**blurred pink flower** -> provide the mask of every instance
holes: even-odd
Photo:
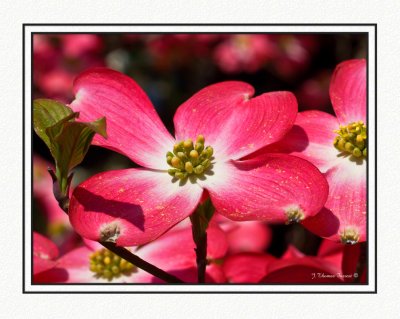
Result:
[[[45,214],[46,220],[51,226],[56,228],[59,226],[65,229],[71,228],[67,214],[60,208],[58,203],[54,196],[53,191],[53,184],[52,179],[50,175],[47,170],[49,168],[53,168],[53,166],[49,163],[37,155],[34,155],[33,162],[33,192],[34,196],[37,200],[43,213]]]
[[[65,102],[70,100],[71,84],[76,75],[88,67],[104,66],[104,62],[101,56],[103,46],[101,36],[90,34],[36,34],[33,37],[33,66],[34,84],[40,91],[36,95],[44,95],[49,98],[53,98]]]
[[[277,49],[276,57],[271,65],[281,78],[282,77],[288,79],[294,78],[296,76],[300,73],[306,70],[310,63],[313,55],[318,48],[317,38],[315,36],[305,35],[292,35],[286,34],[284,35],[276,35],[272,37],[276,43]]]
[[[229,247],[228,250],[230,254],[233,254],[243,252],[264,252],[268,247],[272,238],[272,233],[268,225],[264,222],[255,221],[235,222],[223,217],[219,214],[217,214],[220,226],[226,233]]]
[[[55,267],[57,264],[57,260],[59,253],[57,246],[50,240],[37,232],[33,232],[33,275],[35,276],[48,270]]]
[[[275,44],[268,35],[255,34],[251,35],[247,34],[239,34],[230,36],[224,41],[218,44],[214,52],[214,58],[218,66],[225,72],[230,73],[247,72],[251,73],[257,71],[261,68],[271,59],[277,54]]]

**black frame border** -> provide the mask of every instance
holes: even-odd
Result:
[[[377,23],[285,23],[275,23],[271,24],[259,23],[251,23],[247,24],[237,23],[168,23],[134,23],[130,24],[122,23],[107,23],[103,24],[99,23],[22,23],[22,132],[23,136],[22,145],[22,293],[25,294],[292,294],[373,294],[377,294],[377,202],[377,88]],[[374,127],[375,129],[375,150],[374,154],[375,160],[375,190],[374,188],[375,201],[374,205],[375,221],[375,286],[373,291],[230,291],[226,290],[218,291],[27,291],[25,285],[25,104],[26,100],[25,95],[25,91],[26,87],[25,82],[25,45],[26,27],[30,26],[102,26],[106,27],[115,26],[152,26],[156,27],[171,26],[246,26],[328,26],[366,26],[374,28],[375,52],[375,119]],[[33,60],[32,56],[33,48],[33,35],[43,33],[68,34],[90,33],[94,34],[99,33],[124,33],[122,32],[62,32],[53,31],[49,32],[31,32],[31,93],[33,88]],[[301,34],[308,33],[322,34],[327,33],[364,33],[369,34],[369,31],[357,32],[333,32],[325,31],[323,32],[270,32],[273,33],[289,33],[293,34],[297,33]],[[367,211],[369,211],[368,206],[368,201],[369,187],[368,181],[369,161],[367,161]],[[177,32],[170,32],[151,31],[147,32],[136,32],[141,34],[152,33],[159,33],[172,34]],[[335,284],[297,284],[300,286],[316,286],[333,285]],[[96,286],[105,284],[80,284],[63,284],[68,286],[79,285]],[[229,286],[258,286],[258,284],[232,284]],[[187,33],[241,33],[239,32],[184,32]],[[368,109],[369,111],[369,94],[367,94],[367,122],[369,125]],[[369,37],[367,37],[367,61],[369,60],[368,53],[370,48]],[[367,66],[367,87],[369,90],[369,69]],[[199,284],[202,286],[221,286],[218,284]],[[357,284],[342,283],[337,285],[344,286]],[[111,283],[111,285],[128,285],[121,283]],[[164,286],[160,284],[147,284],[150,286]],[[369,254],[369,243],[367,246],[367,259]],[[31,167],[33,167],[33,156],[31,156]],[[368,224],[369,218],[367,218],[367,238],[368,236]],[[266,33],[264,32],[242,32],[245,33]],[[367,285],[369,284],[368,273],[367,274]],[[51,284],[41,284],[39,285],[46,286]],[[127,284],[132,286],[141,284]],[[31,243],[33,236],[31,231]],[[275,284],[283,286],[286,284]],[[34,180],[31,175],[31,182]],[[197,285],[190,285],[196,288]],[[31,141],[31,150],[33,146]],[[31,184],[31,192],[33,188]]]

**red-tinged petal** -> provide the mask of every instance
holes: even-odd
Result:
[[[45,237],[35,232],[33,234],[33,274],[36,275],[49,269],[53,268],[57,264],[55,260],[58,257],[59,253],[57,246],[51,241]]]
[[[333,145],[334,139],[337,134],[333,131],[339,129],[339,122],[335,117],[327,113],[319,111],[307,111],[298,113],[295,124],[286,136],[278,142],[266,147],[251,155],[251,158],[261,154],[272,152],[286,153],[306,159],[318,167],[324,173],[343,158],[338,158],[339,151]]]
[[[334,265],[339,268],[342,268],[342,264],[344,247],[346,247],[343,244],[334,242],[330,240],[324,239],[321,244],[318,251],[318,257],[320,257]]]
[[[304,257],[302,258],[297,258],[281,260],[278,260],[270,264],[267,270],[268,274],[261,280],[261,283],[277,283],[284,284],[288,283],[299,284],[337,283],[343,282],[342,277],[337,275],[340,274],[340,269],[320,258],[312,257]]]
[[[238,159],[282,138],[293,125],[297,112],[297,102],[293,94],[289,92],[276,92],[263,94],[254,98],[250,98],[254,93],[254,89],[248,84],[241,82],[222,82],[205,88],[197,93],[178,108],[174,118],[177,141],[189,138],[195,139],[200,134],[204,135],[206,142],[214,148],[216,157],[221,158]]]
[[[285,259],[300,258],[304,257],[305,255],[299,250],[294,246],[293,245],[289,245],[286,250],[284,254],[281,257],[281,259]]]
[[[366,240],[366,168],[365,162],[358,164],[344,158],[341,165],[331,169],[325,174],[329,184],[329,195],[323,210],[315,216],[304,221],[303,225],[308,229],[319,236],[324,237],[339,242],[343,233],[355,230],[359,237],[358,241],[362,242]]]
[[[296,211],[302,217],[314,216],[323,206],[328,194],[328,184],[317,168],[307,161],[297,157],[283,154],[268,154],[251,160],[241,161],[231,161],[226,163],[216,162],[213,167],[213,174],[209,174],[204,181],[197,182],[209,191],[212,202],[219,213],[233,220],[241,221],[250,220],[256,220],[274,222],[287,222],[289,212],[292,216]]]
[[[275,260],[275,257],[266,254],[256,253],[242,253],[230,256],[224,261],[223,268],[226,278],[229,283],[257,283],[263,278],[267,275],[267,270],[268,266],[271,262]]]
[[[360,274],[357,273],[357,267],[360,261],[361,253],[361,246],[362,245],[359,244],[355,245],[348,245],[344,246],[344,249],[342,263],[342,269],[344,276],[345,281],[350,282],[354,282],[354,281]]]
[[[330,95],[334,110],[341,124],[346,125],[349,123],[362,120],[365,124],[366,122],[366,60],[362,59],[357,60],[350,60],[343,62],[337,66],[332,77],[330,87]]]
[[[131,246],[145,244],[155,239],[174,225],[190,215],[196,207],[202,194],[202,189],[196,184],[187,183],[183,186],[178,182],[171,182],[172,178],[164,172],[135,169],[126,169],[101,173],[85,181],[74,190],[70,204],[69,213],[71,224],[80,235],[86,238],[97,241],[105,240],[114,241],[120,246]]]
[[[343,252],[343,248],[344,246],[338,243],[325,239],[323,239],[319,247],[317,255],[322,258],[329,256],[334,255],[338,253],[342,253]]]
[[[271,231],[265,223],[254,221],[249,221],[247,222],[232,222],[232,227],[227,233],[227,237],[229,245],[229,253],[232,254],[243,252],[262,252],[266,250],[269,245],[271,241],[272,235]]]
[[[136,254],[145,260],[174,275],[186,282],[197,282],[197,269],[196,262],[195,245],[192,238],[192,232],[190,226],[182,229],[172,230],[165,234],[155,241],[144,246],[135,252]],[[207,231],[208,240],[207,249],[207,259],[211,260],[222,258],[226,254],[227,248],[226,238],[224,232],[218,227],[211,224]],[[224,281],[224,277],[221,273],[220,269],[211,263],[206,269],[207,275],[207,282],[219,282]],[[147,273],[140,273],[135,276],[136,282],[149,283],[163,283],[163,281]]]
[[[90,121],[106,116],[108,138],[106,139],[98,135],[94,136],[93,144],[111,149],[125,155],[137,163],[147,168],[164,169],[168,166],[165,160],[165,154],[173,148],[174,140],[163,124],[147,96],[134,80],[119,72],[104,68],[94,68],[83,73],[74,81],[74,91],[76,98],[70,105],[74,111],[80,112],[80,121]]]

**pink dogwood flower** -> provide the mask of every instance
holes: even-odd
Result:
[[[315,216],[304,221],[303,225],[311,231],[322,237],[350,244],[366,241],[366,172],[367,150],[366,103],[366,61],[361,59],[345,61],[337,66],[332,77],[330,87],[330,97],[336,116],[318,111],[306,111],[298,114],[295,125],[285,138],[270,148],[276,151],[284,152],[304,158],[315,164],[326,177],[329,184],[329,197],[323,209]]]
[[[165,282],[115,255],[96,242],[85,240],[85,246],[74,249],[57,260],[56,266],[35,276],[35,283],[153,283],[165,283]],[[130,250],[140,257],[178,277],[185,282],[196,283],[197,279],[196,257],[194,249],[195,245],[191,237],[191,228],[188,226],[183,228],[178,227],[163,235],[158,240],[141,247],[131,247]],[[208,233],[210,240],[207,251],[207,258],[209,262],[206,269],[206,281],[212,283],[221,283],[226,281],[221,267],[212,261],[225,257],[227,246],[224,232],[215,224],[210,226]]]
[[[92,144],[111,149],[124,155],[143,167],[104,172],[89,178],[75,189],[71,198],[69,217],[74,229],[82,236],[92,240],[112,241],[121,246],[140,245],[154,240],[170,228],[190,215],[204,198],[209,196],[217,212],[233,220],[260,220],[272,222],[294,222],[315,215],[324,205],[328,192],[327,182],[315,166],[303,159],[285,154],[264,154],[249,160],[240,160],[244,157],[267,145],[278,141],[291,129],[297,114],[296,98],[289,92],[266,93],[252,99],[255,89],[243,82],[223,82],[204,88],[179,107],[174,117],[175,138],[171,136],[158,116],[148,97],[132,79],[118,72],[103,67],[83,72],[74,82],[74,91],[76,98],[70,105],[73,110],[80,113],[80,119],[86,122],[106,115],[108,139],[96,136]]]

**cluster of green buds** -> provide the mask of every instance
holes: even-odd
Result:
[[[351,123],[346,126],[340,126],[339,130],[333,131],[339,135],[335,137],[334,145],[339,151],[347,153],[352,155],[358,158],[367,158],[367,130],[366,126],[363,121],[360,121]]]
[[[181,180],[185,179],[190,175],[201,175],[210,167],[213,154],[213,148],[210,146],[204,147],[205,139],[203,135],[198,135],[195,143],[190,139],[176,143],[174,146],[173,151],[166,154],[166,161],[172,168],[168,170],[168,174]]]
[[[117,278],[123,275],[128,276],[137,269],[135,266],[124,259],[123,259],[107,249],[104,248],[92,253],[89,257],[90,259],[90,271],[94,273],[97,278],[102,278],[106,279],[110,282],[113,278]]]

